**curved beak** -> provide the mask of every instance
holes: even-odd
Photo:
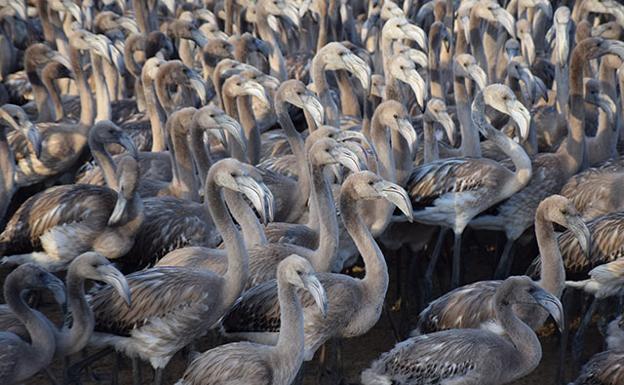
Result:
[[[261,52],[265,57],[269,57],[272,52],[272,48],[270,44],[269,44],[263,40],[255,38],[254,41],[253,41],[257,51]]]
[[[619,41],[615,40],[607,40],[608,44],[608,49],[609,53],[616,55],[622,60],[624,60],[624,42]]]
[[[117,191],[117,198],[115,206],[109,218],[108,223],[109,226],[114,226],[120,224],[125,215],[127,203],[127,201],[125,197],[121,191]]]
[[[405,34],[407,39],[414,41],[419,45],[422,50],[426,51],[428,48],[427,37],[423,29],[413,24],[409,23],[401,27],[401,29]]]
[[[397,129],[400,134],[407,142],[411,153],[414,154],[417,148],[417,135],[411,123],[405,118],[399,118],[395,120],[397,124]]]
[[[226,114],[222,114],[215,117],[215,120],[219,126],[221,128],[227,132],[241,147],[245,152],[247,147],[246,138],[242,126],[233,118]]]
[[[424,106],[426,95],[427,90],[425,82],[419,73],[414,69],[409,69],[406,74],[406,79],[408,83],[412,89],[414,93],[418,103],[421,110],[421,112],[424,108]]]
[[[107,283],[111,285],[117,292],[127,305],[129,308],[132,304],[131,297],[131,291],[127,281],[124,275],[117,269],[111,264],[107,265],[98,266],[97,270],[100,275],[102,281]]]
[[[549,20],[553,18],[553,10],[550,1],[546,0],[538,0],[536,3],[536,7],[544,13]]]
[[[193,29],[191,32],[191,39],[200,47],[204,47],[204,46],[208,41],[207,37],[204,34],[201,30],[197,29]]]
[[[558,298],[540,288],[536,288],[536,290],[531,294],[538,304],[546,310],[552,316],[556,323],[558,327],[560,332],[564,330],[564,318],[563,308],[561,303]]]
[[[521,36],[521,45],[524,56],[530,66],[532,65],[535,60],[535,47],[533,39],[530,34],[526,33]]]
[[[130,155],[136,159],[138,158],[138,150],[134,142],[130,136],[124,132],[122,132],[119,138],[119,144],[125,148],[128,152]]]
[[[200,97],[202,105],[205,105],[207,101],[206,98],[207,92],[207,88],[205,83],[202,77],[197,73],[193,69],[190,72],[189,80],[192,87],[196,92],[199,97]]]
[[[359,163],[359,167],[361,171],[367,169],[367,157],[365,151],[360,143],[352,141],[346,141],[341,144],[344,146],[350,151],[357,156]]]
[[[52,293],[56,302],[61,305],[65,305],[67,301],[66,294],[65,286],[63,282],[58,278],[52,274],[46,272],[45,274],[44,283],[46,286]]]
[[[472,64],[467,68],[468,74],[473,81],[477,84],[479,91],[484,89],[487,85],[487,75],[483,69],[477,64]]]
[[[109,62],[113,62],[110,56],[109,45],[110,41],[106,37],[98,35],[92,34],[87,34],[85,39],[89,44],[93,46],[94,51],[100,56],[104,58]]]
[[[299,11],[295,5],[290,2],[286,2],[286,6],[282,11],[282,16],[283,16],[291,22],[295,27],[299,28],[300,24],[299,15]]]
[[[438,113],[437,120],[438,122],[444,129],[450,144],[454,147],[455,145],[455,124],[450,116],[447,111],[442,111]]]
[[[529,130],[531,118],[529,112],[519,100],[513,100],[506,103],[509,114],[516,123],[519,129],[520,133],[520,137],[521,141],[525,141],[528,137]]]
[[[346,69],[357,77],[365,91],[368,95],[370,88],[370,84],[371,70],[369,66],[359,57],[352,53],[341,56]]]
[[[301,277],[305,288],[312,296],[320,311],[323,317],[326,317],[328,309],[328,299],[324,288],[321,283],[318,279],[314,274],[308,274]]]
[[[597,97],[596,103],[607,115],[609,122],[615,122],[617,110],[616,104],[613,101],[609,96],[601,92]],[[617,127],[617,124],[612,124],[614,131]]]
[[[413,211],[411,201],[406,191],[401,187],[393,183],[386,181],[381,181],[374,184],[375,189],[387,200],[392,203],[407,217],[411,223],[413,219]]]
[[[569,230],[573,233],[579,244],[585,256],[589,257],[591,253],[591,234],[587,226],[581,217],[576,215],[567,218],[568,222],[568,226]]]
[[[351,150],[346,147],[341,146],[337,146],[331,150],[331,154],[337,162],[352,172],[357,172],[361,171],[359,159]]]
[[[240,176],[236,178],[236,180],[239,187],[239,192],[246,196],[260,215],[264,225],[268,224],[273,218],[273,196],[270,190],[262,183],[257,182],[254,178],[247,176]]]
[[[131,33],[139,33],[139,31],[137,23],[135,20],[128,17],[123,16],[118,18],[118,21],[119,25]]]
[[[61,64],[66,67],[66,68],[71,69],[73,68],[69,60],[63,55],[57,52],[55,52],[51,59]]]
[[[497,20],[505,29],[511,37],[515,37],[515,20],[513,16],[505,9],[501,7],[497,7],[493,12]]]
[[[25,21],[28,20],[27,10],[26,6],[25,1],[21,0],[13,0],[8,2],[8,5],[12,8],[13,8],[15,12],[21,20]]]
[[[264,104],[268,106],[270,103],[264,87],[258,82],[251,80],[243,82],[242,87],[248,94],[253,96],[257,98]]]
[[[82,12],[80,8],[77,4],[70,0],[63,0],[62,3],[65,9],[71,14],[75,21],[80,22],[78,23],[82,24]],[[18,3],[22,3],[22,1],[20,0],[14,2]]]
[[[423,68],[428,68],[428,59],[427,54],[422,51],[415,49],[408,49],[406,52],[407,57],[416,64]]]
[[[557,59],[560,65],[566,64],[568,60],[569,52],[570,48],[569,45],[568,24],[557,23],[555,27],[555,51],[557,55]]]
[[[34,152],[37,158],[39,158],[41,154],[42,150],[42,141],[41,136],[36,126],[32,122],[28,122],[28,128],[27,126],[26,136],[28,140],[31,144]]]
[[[315,97],[312,93],[308,93],[301,96],[301,99],[303,103],[303,108],[313,119],[317,127],[323,125],[324,121],[324,110],[322,105],[316,96]]]
[[[535,94],[535,84],[534,77],[530,70],[522,65],[518,74],[520,78],[524,83],[529,97],[527,98],[532,104]]]
[[[125,74],[125,64],[123,56],[123,45],[124,43],[120,41],[113,44],[109,45],[109,50],[112,63],[116,68],[120,74]]]

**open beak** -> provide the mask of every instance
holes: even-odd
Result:
[[[339,146],[332,149],[331,152],[332,156],[335,158],[336,162],[340,164],[349,170],[354,173],[361,171],[359,159],[351,150],[343,146]]]
[[[525,141],[528,137],[529,130],[530,126],[531,117],[529,112],[520,101],[516,100],[512,100],[507,102],[507,108],[511,117],[516,123],[519,129],[520,133],[521,141]]]
[[[191,32],[191,39],[201,48],[205,47],[204,46],[208,41],[207,37],[205,36],[203,32],[198,29],[193,29]]]
[[[42,149],[42,141],[41,136],[38,130],[35,125],[29,122],[27,133],[27,139],[31,144],[35,154],[38,159],[41,155]]]
[[[288,2],[287,2],[286,6],[282,11],[282,16],[283,16],[287,19],[297,28],[299,28],[300,24],[299,15],[299,10],[292,3]]]
[[[194,89],[201,100],[201,104],[205,106],[207,99],[206,101],[207,90],[206,85],[202,77],[193,70],[191,70],[190,73],[189,80],[192,87]]]
[[[472,80],[478,85],[479,91],[484,89],[487,85],[487,76],[484,70],[480,66],[476,64],[471,64],[467,69],[469,75]]]
[[[591,234],[588,228],[582,218],[577,215],[575,215],[568,218],[568,227],[574,235],[578,242],[585,256],[589,258],[591,251]]]
[[[247,176],[240,176],[236,178],[236,180],[239,187],[239,192],[243,194],[247,197],[261,217],[262,222],[266,225],[272,220],[273,212],[273,196],[270,190],[265,185],[264,188],[261,184],[251,177]]]
[[[305,289],[310,293],[318,307],[323,317],[326,317],[328,309],[328,299],[324,288],[321,283],[315,275],[312,274],[308,274],[301,277],[304,284]]]
[[[243,83],[242,87],[248,94],[257,98],[264,104],[269,106],[270,104],[267,94],[266,96],[266,91],[263,86],[259,83],[252,80],[248,80]]]
[[[127,201],[123,194],[122,194],[120,190],[117,194],[117,198],[115,206],[109,218],[108,223],[109,226],[114,226],[120,224],[124,216],[126,211]]]
[[[501,7],[499,7],[493,11],[493,12],[497,20],[505,29],[511,37],[515,37],[515,21],[513,16],[508,11]]]
[[[444,129],[450,144],[454,147],[455,145],[455,124],[450,116],[447,111],[441,111],[438,115],[437,120]]]
[[[540,288],[536,288],[536,290],[531,294],[538,304],[546,310],[552,316],[556,323],[560,332],[562,332],[564,328],[564,318],[563,308],[561,303],[558,298]]]
[[[344,63],[346,69],[357,77],[361,84],[367,94],[369,93],[370,85],[370,80],[371,72],[370,68],[363,60],[353,53],[349,53],[341,57]]]
[[[397,125],[397,129],[400,134],[407,142],[411,153],[414,154],[417,148],[417,135],[413,127],[409,121],[405,118],[396,118]]]
[[[303,104],[303,109],[311,116],[315,123],[317,127],[323,125],[324,121],[324,110],[322,105],[316,96],[314,96],[311,92],[301,96]]]
[[[130,136],[124,132],[122,132],[119,139],[119,144],[125,148],[131,156],[135,158],[136,160],[138,157],[138,150],[134,142]]]
[[[425,82],[419,73],[414,69],[409,69],[406,74],[406,79],[408,82],[414,93],[418,103],[421,110],[421,112],[424,108],[424,101],[426,97],[427,88]]]
[[[101,276],[101,280],[109,284],[117,291],[120,296],[129,307],[132,305],[131,296],[131,291],[127,281],[124,275],[111,264],[107,265],[98,266],[97,271]]]
[[[413,211],[411,201],[406,191],[401,187],[393,183],[386,181],[380,181],[375,184],[375,189],[387,200],[392,203],[407,217],[411,223],[413,219]]]

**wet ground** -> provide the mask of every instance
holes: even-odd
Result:
[[[410,266],[411,258],[420,258],[426,262],[426,251],[418,254],[407,251],[397,251],[385,250],[391,277],[391,284],[386,300],[386,308],[380,320],[375,327],[364,336],[341,341],[341,360],[344,374],[342,384],[359,384],[360,372],[382,353],[391,349],[398,339],[402,339],[415,324],[419,306],[419,292],[407,284],[408,273],[420,270],[425,262]],[[466,267],[463,272],[463,282],[469,282],[486,279],[491,275],[504,240],[499,235],[492,233],[469,234],[463,253],[466,263]],[[547,325],[541,333],[541,339],[543,350],[543,358],[538,368],[528,376],[513,383],[517,385],[545,385],[556,384],[559,356],[559,336],[552,325]],[[100,360],[93,366],[94,370],[101,378],[99,383],[86,374],[82,376],[82,384],[111,384],[111,371],[117,370],[120,385],[132,385],[132,376],[130,360],[120,357],[116,368],[114,354]],[[514,274],[521,274],[537,253],[536,245],[530,240],[519,247],[514,270]],[[186,364],[184,355],[180,352],[170,363],[165,372],[163,385],[174,384],[184,371]],[[602,338],[594,326],[589,332],[586,338],[585,360],[602,348]],[[304,385],[319,384],[318,353],[315,360],[304,365]],[[439,279],[435,281],[438,295],[440,285],[445,286],[450,268],[448,264],[450,238],[439,266]],[[566,357],[566,383],[574,379],[577,373],[571,362],[570,357]],[[35,385],[46,385],[52,383],[44,374],[39,375],[25,383]],[[142,365],[143,384],[151,384],[152,374],[151,368],[146,364]],[[58,379],[62,379],[62,364],[56,361],[51,369]],[[322,384],[338,384],[335,376],[324,376]],[[207,340],[202,340],[198,346],[201,351],[207,349],[211,346]],[[353,275],[361,274],[361,270],[356,268]],[[72,357],[73,362],[81,357]],[[414,284],[418,280],[408,280]]]

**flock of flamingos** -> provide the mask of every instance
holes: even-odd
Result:
[[[560,343],[557,378],[543,378],[541,384],[624,385],[624,156],[624,2],[615,0],[0,0],[0,259],[5,304],[0,306],[0,385],[41,383],[70,384],[285,385],[289,384],[440,385],[501,385],[529,376],[543,359],[540,337],[548,327]],[[399,312],[409,330],[395,332],[396,346],[357,369],[342,352],[340,340],[366,335],[380,320]],[[507,242],[494,242],[495,263],[474,263],[479,237],[495,237],[496,230]],[[113,352],[117,356],[109,373],[95,373],[91,367]],[[174,377],[167,367],[174,358],[187,369]],[[591,359],[584,336],[590,327],[594,334]],[[318,376],[303,372],[312,359],[318,362]],[[132,376],[120,378],[120,365],[132,366]],[[473,280],[474,269],[486,272],[490,280]],[[358,378],[346,378],[344,364],[358,371]],[[140,371],[144,362],[153,368],[153,374]]]

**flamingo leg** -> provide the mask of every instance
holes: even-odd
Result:
[[[423,296],[425,305],[432,299],[433,281],[433,274],[439,258],[446,234],[447,234],[448,230],[447,228],[440,227],[440,229],[437,240],[432,253],[429,264],[428,264],[424,279],[424,291]]]
[[[134,357],[130,360],[132,360],[132,367],[133,385],[141,385],[142,381],[142,376],[141,369],[140,360],[138,357]]]
[[[451,288],[452,289],[459,287],[460,283],[461,258],[461,243],[462,233],[456,231],[454,241],[453,258],[452,265]]]
[[[154,377],[153,384],[156,385],[162,385],[163,383],[163,368],[156,368],[154,371]]]
[[[584,337],[585,333],[591,322],[593,314],[594,313],[599,302],[598,298],[593,298],[593,299],[589,308],[586,312],[576,333],[573,340],[572,349],[573,358],[576,363],[580,362],[581,357],[584,344]]]
[[[69,383],[73,383],[80,384],[80,376],[82,371],[87,367],[93,363],[110,354],[115,350],[111,347],[107,347],[92,355],[78,362],[71,366],[68,370],[68,377]]]
[[[513,262],[513,254],[512,252],[514,244],[514,240],[510,239],[507,239],[497,267],[494,276],[495,279],[500,280],[504,279],[509,276]]]

